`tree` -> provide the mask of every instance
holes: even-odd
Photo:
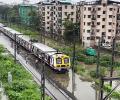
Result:
[[[9,10],[9,7],[4,5],[2,6],[1,4],[0,9],[0,14],[1,18],[7,20],[7,14]]]
[[[79,23],[74,23],[71,21],[67,19],[66,19],[64,23],[63,24],[65,28],[64,33],[64,38],[69,41],[72,42],[74,40],[72,39],[79,36],[79,31],[78,33],[79,27]]]
[[[19,16],[19,11],[18,13],[19,9],[18,11],[18,5],[13,6],[11,9],[10,7],[8,13],[9,19],[10,21],[16,23],[18,23],[20,21]]]
[[[30,27],[34,27],[36,29],[40,28],[39,27],[39,18],[36,11],[31,11],[28,15],[30,18]]]

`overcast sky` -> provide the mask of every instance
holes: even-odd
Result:
[[[13,4],[17,3],[17,4],[22,2],[24,0],[0,0],[0,2],[9,3],[7,4],[12,4],[15,3]],[[32,3],[36,3],[40,1],[43,1],[41,0],[29,0],[31,4]],[[74,2],[81,1],[96,1],[94,0],[70,0]],[[120,0],[114,0],[115,1],[120,1]],[[112,1],[113,1],[113,0],[112,0]]]

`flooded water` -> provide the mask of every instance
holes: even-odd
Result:
[[[74,93],[76,98],[79,100],[95,100],[95,90],[91,87],[92,83],[91,82],[87,82],[80,80],[80,76],[79,76],[75,74],[75,89]],[[60,85],[69,91],[72,92],[72,73],[71,69],[68,73],[64,74],[60,74],[56,73],[47,66],[45,67],[46,71],[46,75],[50,77],[52,80],[56,81],[56,83],[60,84]],[[29,59],[28,59],[31,64],[37,69],[39,70],[41,68],[39,68],[40,66],[38,65],[37,67],[34,62],[35,62],[36,58],[35,56],[28,54],[27,53],[26,51],[21,49],[20,51],[21,55],[25,57],[26,55],[27,54],[27,55]],[[5,41],[10,41],[8,38],[2,35],[0,37],[0,43],[4,42],[5,43],[9,43]],[[8,45],[12,45],[10,44],[5,44]],[[41,65],[40,61],[39,63]]]

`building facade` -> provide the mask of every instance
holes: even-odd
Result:
[[[22,23],[25,24],[29,25],[30,23],[31,16],[30,15],[31,12],[34,11],[36,12],[37,11],[37,7],[33,5],[27,4],[20,4],[19,7],[19,15]]]
[[[64,29],[63,24],[66,18],[67,19],[69,15],[69,20],[71,20],[74,24],[76,21],[76,5],[74,5],[69,2],[63,2],[55,0],[56,1],[48,2],[40,2],[38,3],[39,9],[39,15],[42,28],[46,33],[48,33],[56,35],[61,35],[62,37]]]
[[[78,16],[78,20],[80,20],[80,34],[83,46],[87,47],[92,46],[98,45],[98,42],[100,38],[103,45],[104,44],[106,46],[110,46],[112,43],[114,37],[120,35],[120,6],[115,2],[110,2],[107,0],[98,0],[100,1],[90,2],[91,3],[85,2],[79,2],[77,5]]]

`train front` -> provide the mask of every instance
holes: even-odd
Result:
[[[71,66],[70,57],[66,55],[61,53],[58,53],[54,55],[54,62],[55,60],[54,64],[54,68],[59,71],[61,72],[65,72],[69,70],[70,66]]]

